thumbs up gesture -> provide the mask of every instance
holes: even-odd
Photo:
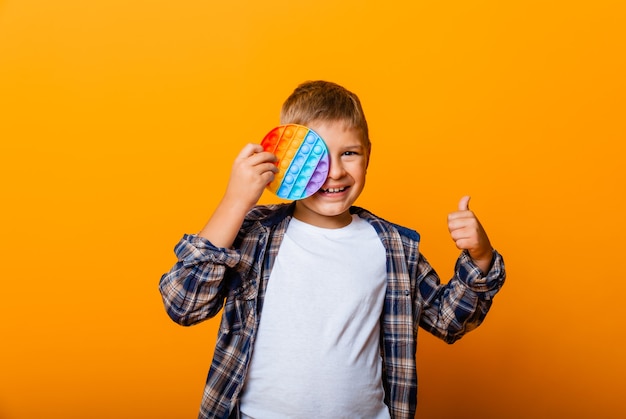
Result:
[[[488,273],[492,260],[492,253],[493,249],[486,233],[476,216],[469,208],[470,196],[465,196],[460,199],[458,206],[458,211],[453,212],[448,215],[448,228],[452,238],[455,242],[457,247],[462,250],[467,250],[474,263],[479,267],[484,274]]]

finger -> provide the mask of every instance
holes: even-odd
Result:
[[[260,174],[259,176],[263,184],[266,185],[274,180],[275,176],[275,173],[272,171],[268,171]]]
[[[448,228],[450,232],[457,230],[471,228],[472,226],[471,219],[470,219],[466,217],[458,218],[460,217],[450,217],[448,223]]]
[[[259,173],[263,173],[270,172],[274,174],[278,173],[279,169],[278,168],[275,164],[271,163],[263,163],[256,166],[258,170]]]
[[[263,147],[259,144],[250,143],[246,145],[242,148],[242,149],[237,157],[243,159],[264,151]]]
[[[473,249],[476,245],[474,241],[473,241],[469,238],[460,238],[456,240],[455,239],[455,244],[458,249],[463,250],[469,250]]]
[[[272,164],[278,161],[277,157],[272,153],[262,151],[264,152],[257,153],[249,157],[249,160],[252,165],[257,165],[262,164],[267,162],[271,162]]]
[[[472,239],[471,235],[466,229],[460,228],[462,229],[450,230],[450,237],[455,243],[458,248],[462,249],[466,248],[466,243]]]
[[[470,196],[463,196],[460,200],[458,206],[458,210],[461,211],[468,211],[469,209],[469,202],[471,198]]]

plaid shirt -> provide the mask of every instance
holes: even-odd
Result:
[[[250,361],[261,314],[268,279],[293,211],[293,205],[256,206],[247,216],[232,249],[217,248],[208,241],[195,235],[185,235],[175,248],[178,261],[170,271],[161,277],[160,290],[168,315],[180,325],[193,325],[216,315],[224,307],[213,359],[204,391],[199,418],[227,418],[236,409]],[[381,353],[383,361],[383,382],[386,403],[393,419],[414,419],[417,401],[416,347],[418,326],[451,344],[482,322],[505,279],[503,258],[495,251],[491,270],[486,276],[473,264],[467,252],[462,252],[456,264],[455,275],[446,285],[442,285],[436,273],[419,251],[419,233],[381,219],[361,208],[354,207],[350,210],[369,222],[376,230],[386,250],[387,266],[387,286],[381,322]]]

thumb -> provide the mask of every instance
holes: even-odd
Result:
[[[471,198],[470,196],[463,196],[460,200],[458,206],[458,210],[461,211],[465,211],[469,210],[469,202]]]

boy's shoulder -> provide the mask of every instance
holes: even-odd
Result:
[[[402,236],[418,242],[420,241],[420,234],[414,230],[392,222],[372,213],[372,212],[361,207],[353,206],[350,210],[351,213],[356,214],[370,222],[379,233],[382,232],[397,231]]]
[[[293,214],[295,203],[284,203],[280,204],[258,205],[251,209],[244,220],[244,224],[251,224],[258,223],[265,226],[271,226],[277,224]]]

